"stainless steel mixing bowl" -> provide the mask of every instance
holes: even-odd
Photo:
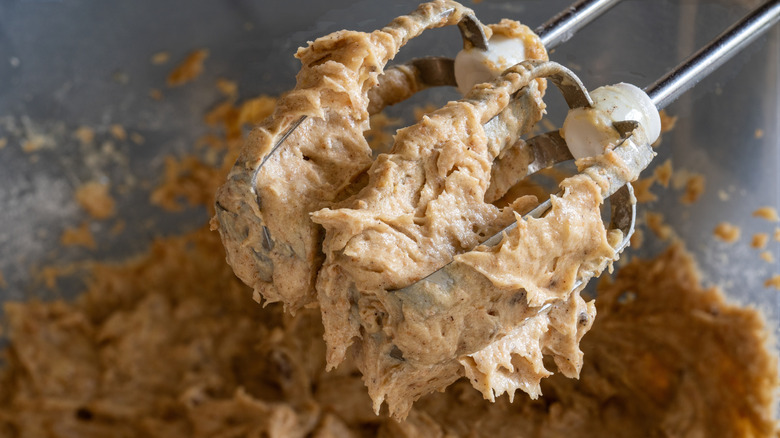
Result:
[[[205,223],[208,213],[199,207],[172,214],[149,203],[149,188],[159,182],[165,156],[189,152],[204,129],[201,119],[206,110],[221,99],[213,84],[219,76],[239,81],[242,96],[277,94],[293,86],[298,63],[292,56],[296,48],[323,34],[344,28],[371,30],[416,7],[416,1],[333,0],[326,2],[296,0],[274,1],[143,0],[106,2],[94,0],[0,0],[0,137],[8,141],[0,151],[0,269],[7,283],[0,291],[2,301],[76,295],[80,281],[64,281],[51,292],[32,274],[41,266],[89,259],[121,260],[144,251],[155,236],[186,232]],[[664,137],[655,165],[671,157],[676,168],[706,175],[706,191],[699,201],[687,207],[678,203],[679,191],[655,189],[661,200],[649,206],[661,212],[698,258],[708,283],[722,285],[731,299],[763,309],[779,335],[780,292],[763,287],[764,280],[780,272],[780,262],[766,263],[748,243],[754,232],[773,233],[777,225],[750,216],[761,205],[779,206],[780,138],[778,134],[780,32],[776,28],[670,107],[668,112],[680,117],[675,129]],[[626,0],[551,54],[551,58],[572,68],[589,87],[622,81],[647,85],[756,5],[757,1],[710,1]],[[127,230],[115,236],[109,232],[116,220],[90,222],[99,244],[95,251],[58,245],[63,227],[76,225],[88,218],[73,201],[74,188],[89,180],[109,181]],[[484,23],[511,16],[535,27],[566,6],[570,0],[486,1],[471,5]],[[454,28],[428,32],[401,51],[400,60],[423,55],[455,55],[461,42]],[[211,50],[203,76],[193,83],[172,90],[165,87],[165,77],[175,63],[197,47]],[[729,221],[742,227],[742,238],[732,246],[713,239],[712,230],[719,221]],[[115,122],[144,138],[143,143],[112,140],[107,130]],[[79,126],[91,126],[96,132],[95,144],[84,146],[72,134]],[[451,90],[430,90],[415,100],[440,102],[456,97]],[[563,101],[550,92],[550,113],[555,122],[563,119]],[[163,67],[150,64],[150,55],[167,50],[173,59]],[[40,138],[42,149],[29,153],[21,147],[29,138]],[[650,242],[632,254],[651,255],[664,245]],[[780,261],[780,243],[772,241],[767,249]],[[165,97],[159,101],[149,98],[150,89],[161,89]],[[397,114],[408,114],[409,106],[392,110]]]

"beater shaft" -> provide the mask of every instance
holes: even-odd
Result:
[[[701,80],[719,67],[768,30],[780,20],[780,0],[770,0],[759,6],[672,70],[652,84],[645,88],[645,92],[649,95],[658,109],[662,109],[675,100],[683,93],[691,88]]]

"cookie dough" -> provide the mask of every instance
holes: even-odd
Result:
[[[422,314],[413,316],[389,290],[413,283],[509,224],[537,202],[531,197],[521,198],[502,210],[484,200],[500,196],[506,187],[487,194],[492,176],[501,182],[503,173],[493,171],[493,162],[516,154],[524,143],[518,139],[542,118],[545,66],[524,66],[511,71],[492,84],[477,85],[463,101],[453,102],[397,134],[392,150],[371,164],[370,149],[364,137],[369,111],[405,98],[414,89],[402,68],[378,81],[383,66],[406,40],[428,27],[454,23],[472,12],[453,2],[435,1],[371,34],[344,31],[321,38],[297,53],[303,62],[296,89],[282,98],[274,115],[251,135],[226,183],[218,193],[214,227],[220,229],[230,263],[243,281],[254,287],[256,300],[282,301],[290,311],[316,303],[322,312],[330,369],[340,364],[353,343],[377,412],[386,399],[394,416],[404,418],[414,400],[429,392],[442,389],[467,372],[488,398],[522,388],[536,398],[539,378],[549,374],[541,363],[542,350],[556,357],[566,375],[577,376],[582,358],[575,344],[590,325],[594,307],[569,294],[580,271],[600,272],[615,256],[614,242],[609,242],[599,212],[603,182],[581,177],[563,185],[567,192],[541,226],[520,227],[503,251],[465,257],[458,263],[473,266],[473,275],[481,278],[480,292],[441,313],[436,322]],[[486,28],[486,34],[522,40],[528,56],[544,61],[548,57],[539,39],[525,26],[506,20]],[[527,256],[527,266],[510,281],[492,279],[488,265],[504,258],[503,266]],[[547,246],[561,238],[570,239],[575,258],[557,251],[518,255],[527,244]],[[530,340],[518,326],[554,301],[557,309],[540,316]],[[477,352],[499,341],[507,372],[500,371],[496,362]],[[434,339],[433,326],[447,323],[448,332]],[[522,230],[537,228],[547,236],[524,237]],[[566,218],[563,212],[584,209],[589,212]],[[497,169],[515,172],[520,165],[512,163]],[[541,336],[552,339],[561,345],[546,345]]]
[[[450,0],[437,0],[422,5],[411,14],[397,18],[384,28],[370,33],[341,31],[319,38],[295,54],[302,62],[295,89],[280,98],[275,113],[251,133],[226,183],[217,192],[217,216],[213,227],[220,229],[227,252],[227,259],[239,277],[254,289],[256,301],[281,302],[292,312],[316,303],[315,279],[323,259],[321,227],[310,220],[310,213],[339,201],[359,189],[365,172],[372,163],[372,151],[363,134],[369,127],[369,93],[376,86],[385,66],[407,41],[426,29],[456,24],[470,10]],[[371,109],[377,112],[386,104],[401,100],[417,89],[413,76],[406,75],[404,70],[396,70],[373,95],[382,102],[375,102]]]
[[[615,260],[622,235],[607,231],[600,211],[614,174],[623,182],[636,178],[617,156],[588,162],[610,168],[573,177],[561,182],[562,195],[553,197],[551,210],[544,218],[524,220],[519,216],[537,203],[534,197],[523,197],[500,209],[490,203],[508,190],[506,171],[525,173],[522,135],[528,133],[544,114],[545,77],[564,74],[550,62],[538,37],[522,24],[506,20],[485,29],[486,35],[521,41],[527,55],[536,58],[507,69],[495,81],[474,85],[464,98],[425,116],[417,124],[398,131],[392,149],[371,162],[370,148],[364,137],[370,111],[403,99],[416,89],[403,67],[379,81],[384,65],[408,39],[431,27],[455,23],[472,12],[451,1],[429,2],[373,34],[343,31],[318,39],[297,53],[303,64],[296,88],[280,100],[274,115],[252,134],[227,182],[218,192],[214,227],[220,230],[232,269],[255,290],[256,300],[281,301],[290,312],[305,306],[319,306],[325,330],[328,369],[336,368],[352,350],[378,414],[385,401],[392,416],[405,419],[414,401],[431,392],[441,391],[465,374],[488,400],[520,389],[536,399],[541,393],[540,380],[552,374],[543,362],[545,356],[555,361],[554,369],[569,377],[577,377],[583,362],[578,343],[592,323],[596,311],[578,295],[584,280],[598,275]],[[452,282],[464,286],[453,290],[400,290],[451,262],[462,269]],[[518,225],[497,247],[472,249],[514,221]]]
[[[620,270],[614,280],[602,280],[596,302],[599,316],[580,344],[586,358],[579,381],[556,374],[541,382],[543,395],[538,399],[501,397],[491,404],[463,378],[445,391],[422,397],[400,424],[383,412],[375,416],[359,372],[350,360],[332,372],[325,372],[325,344],[318,310],[303,309],[293,318],[278,305],[260,306],[253,303],[246,287],[223,262],[224,254],[218,234],[204,229],[188,235],[158,240],[147,255],[125,265],[92,265],[90,287],[75,301],[4,303],[7,342],[0,371],[0,438],[137,436],[404,437],[461,436],[465,437],[742,436],[771,437],[776,431],[774,402],[778,385],[777,354],[770,349],[766,324],[756,309],[728,304],[718,290],[703,288],[691,257],[676,244],[655,260],[634,260]]]

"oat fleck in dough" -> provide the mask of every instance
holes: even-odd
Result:
[[[91,181],[80,186],[75,193],[75,198],[79,205],[92,217],[96,219],[106,219],[115,215],[116,209],[115,201],[111,195],[109,185],[95,181]]]
[[[772,222],[776,222],[780,221],[780,217],[777,211],[774,207],[768,206],[763,207],[759,208],[753,212],[753,216],[756,217],[761,218],[767,221]]]
[[[91,249],[96,249],[96,243],[88,222],[84,221],[79,227],[67,227],[64,229],[60,239],[61,244],[65,246],[82,246]]]
[[[205,60],[209,57],[209,51],[206,49],[199,49],[189,54],[167,77],[167,85],[170,87],[180,86],[196,79],[202,73]]]
[[[727,243],[732,244],[739,240],[741,233],[741,229],[737,226],[727,222],[722,222],[717,225],[713,231],[713,235],[717,238]]]

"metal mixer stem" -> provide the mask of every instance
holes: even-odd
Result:
[[[543,44],[549,51],[572,38],[576,32],[594,20],[620,1],[621,0],[581,0],[571,5],[566,9],[543,24],[535,29],[535,33],[540,37]]]
[[[662,109],[675,100],[683,93],[691,88],[710,73],[719,67],[764,33],[780,20],[780,0],[772,0],[766,2],[755,9],[742,19],[730,27],[713,40],[654,83],[645,88],[645,92],[649,95],[658,109]]]

